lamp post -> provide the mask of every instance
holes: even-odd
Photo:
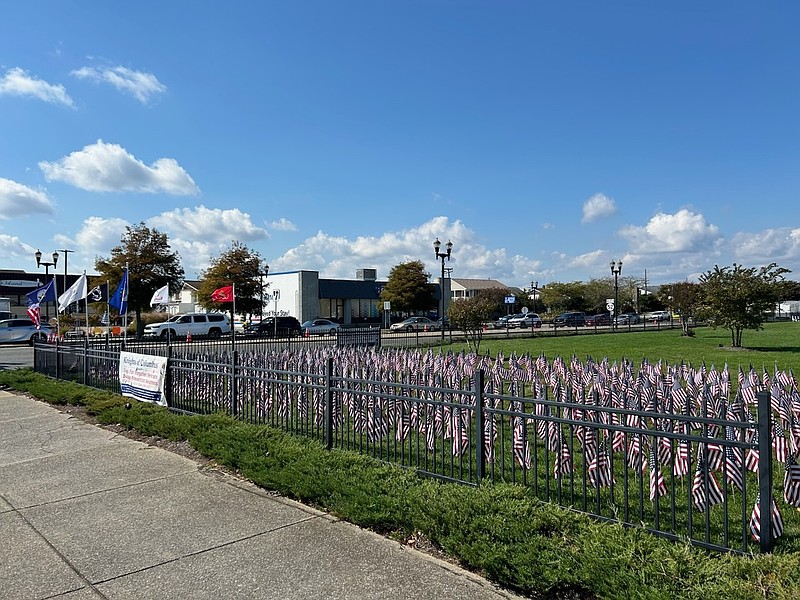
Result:
[[[63,253],[64,257],[64,276],[63,280],[62,293],[66,291],[67,287],[67,278],[68,270],[67,272],[68,260],[68,254],[74,252],[74,250],[66,249],[58,249],[59,252]]]
[[[617,327],[616,318],[618,311],[618,278],[622,269],[622,262],[621,260],[617,262],[613,260],[610,263],[611,271],[614,277],[614,308],[612,316],[612,322],[615,330]]]
[[[55,267],[57,263],[59,257],[58,252],[53,251],[52,258],[52,262],[42,261],[42,255],[41,250],[37,249],[35,256],[37,267],[45,266],[45,284],[47,284],[49,271],[49,267]],[[49,323],[49,305],[50,304],[46,303],[46,318]],[[54,280],[55,278],[55,272],[54,274]]]
[[[445,303],[445,288],[444,284],[445,264],[445,260],[449,261],[450,259],[453,245],[451,241],[448,241],[445,252],[440,252],[441,247],[441,243],[437,237],[433,243],[436,257],[441,259],[441,275],[440,284],[441,308],[440,312],[441,326],[441,341],[444,345]]]
[[[533,312],[537,314],[536,307],[536,299],[538,291],[538,281],[532,281],[531,284],[532,291],[533,307]]]

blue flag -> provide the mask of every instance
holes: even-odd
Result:
[[[126,314],[128,310],[128,271],[127,266],[123,271],[122,279],[108,303],[110,306],[116,308],[120,315]]]
[[[45,285],[33,291],[26,294],[28,301],[28,306],[37,306],[43,302],[56,302],[56,292],[53,280],[52,280]]]

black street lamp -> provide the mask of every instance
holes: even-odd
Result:
[[[611,271],[614,276],[614,308],[612,316],[612,322],[615,330],[617,326],[616,317],[618,313],[618,278],[621,272],[622,268],[622,261],[615,262],[613,259],[610,264]]]
[[[41,261],[42,255],[41,251],[37,249],[35,256],[37,267],[45,266],[45,284],[47,284],[49,272],[49,267],[55,267],[57,263],[59,257],[58,252],[53,252],[52,257],[52,262]],[[45,303],[46,314],[46,318],[49,323],[49,304]],[[55,281],[55,272],[53,277]]]
[[[533,307],[533,312],[537,314],[536,307],[536,299],[538,292],[538,281],[532,281],[531,284],[532,293]]]
[[[433,243],[436,257],[441,259],[441,274],[440,285],[441,307],[440,313],[441,327],[441,340],[444,345],[445,314],[445,288],[444,284],[445,268],[445,260],[449,261],[450,259],[453,246],[452,242],[449,240],[445,247],[446,251],[440,253],[441,243],[437,237]]]

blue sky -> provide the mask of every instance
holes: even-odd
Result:
[[[263,2],[113,2],[108,1],[6,2],[0,10],[0,267],[36,271],[33,252],[70,248],[69,271],[94,270],[95,256],[108,256],[128,225],[143,222],[166,233],[192,279],[236,239],[260,253],[274,271],[313,269],[328,277],[354,278],[357,268],[376,268],[381,279],[399,262],[420,259],[434,276],[441,270],[432,248],[433,238],[454,242],[453,276],[494,278],[521,287],[610,276],[609,261],[623,259],[623,274],[657,284],[695,278],[715,265],[779,263],[800,280],[800,169],[799,5],[794,2],[577,2],[404,0]]]

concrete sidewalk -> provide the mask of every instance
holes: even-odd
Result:
[[[132,440],[74,418],[35,400],[0,391],[0,595],[4,600],[58,598],[78,600],[97,598],[166,599],[339,598],[490,599],[515,597],[475,575],[300,504],[274,496],[250,484],[167,451]]]

